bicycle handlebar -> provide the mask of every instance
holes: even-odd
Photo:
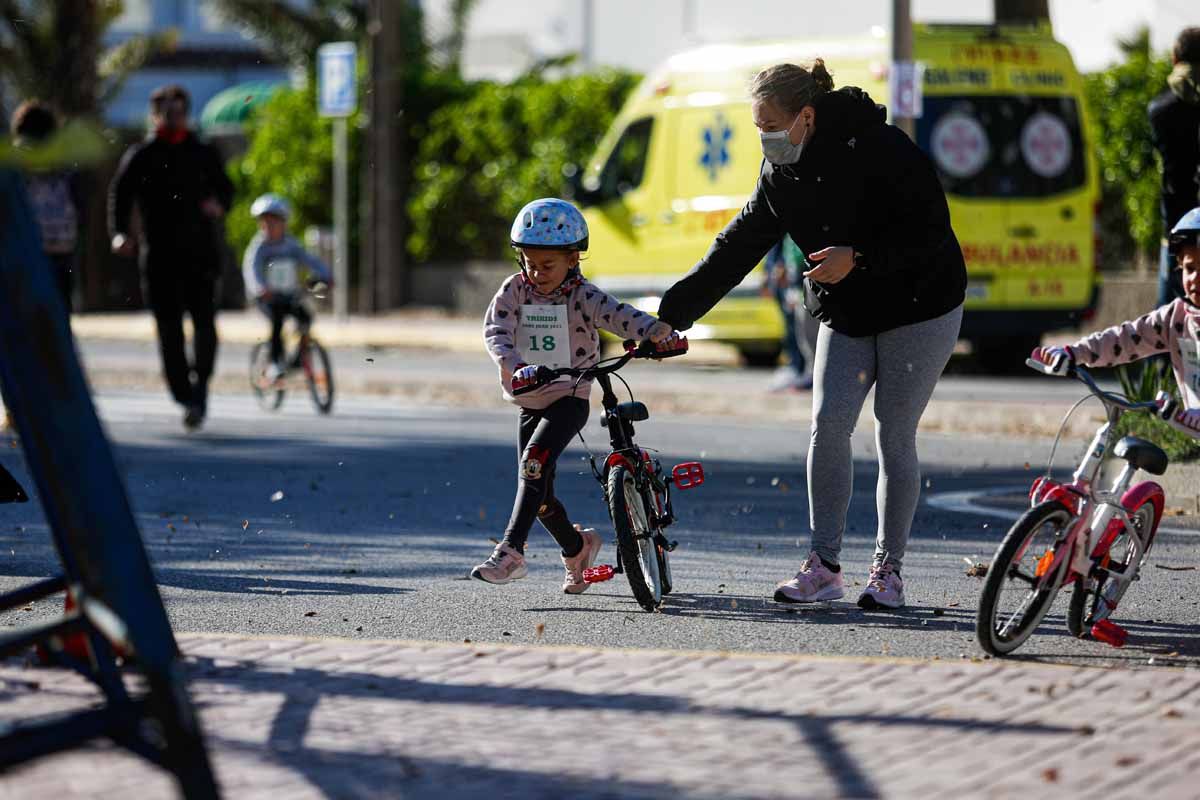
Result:
[[[1126,397],[1101,389],[1095,382],[1087,368],[1066,359],[1058,359],[1053,365],[1031,358],[1026,358],[1026,365],[1035,370],[1047,375],[1073,377],[1083,383],[1091,393],[1102,401],[1129,411],[1147,410],[1159,413],[1163,410],[1158,401],[1131,401]]]
[[[680,336],[677,347],[664,351],[657,350],[654,342],[647,340],[640,343],[630,340],[624,341],[625,353],[621,356],[606,360],[612,363],[599,362],[592,366],[580,368],[566,367],[552,369],[541,366],[537,368],[535,378],[532,382],[512,389],[512,396],[519,396],[535,390],[560,377],[580,377],[614,373],[625,366],[629,361],[638,358],[647,358],[657,360],[683,355],[688,351],[688,339]]]

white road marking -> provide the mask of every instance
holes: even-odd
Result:
[[[925,503],[937,509],[952,512],[986,516],[1011,521],[1015,521],[1024,513],[1025,509],[1018,510],[982,505],[980,502],[991,496],[1015,494],[1018,487],[987,487],[979,489],[934,493],[923,496]],[[1161,525],[1158,530],[1161,533],[1195,536],[1200,535],[1200,530],[1173,527]]]

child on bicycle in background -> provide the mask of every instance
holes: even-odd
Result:
[[[250,213],[258,221],[259,231],[252,239],[244,253],[243,272],[247,297],[256,301],[259,307],[271,321],[270,356],[271,363],[264,378],[269,384],[277,381],[288,371],[283,362],[282,328],[288,316],[295,317],[302,335],[306,334],[312,322],[312,313],[303,301],[300,266],[304,266],[312,273],[308,281],[309,285],[317,281],[332,284],[329,268],[318,258],[307,252],[299,242],[287,233],[287,227],[291,211],[289,203],[279,195],[268,193],[260,196],[252,204]]]
[[[519,406],[519,482],[514,507],[503,538],[487,560],[472,569],[471,577],[499,585],[527,576],[524,548],[535,517],[558,543],[565,570],[563,592],[576,595],[588,589],[582,572],[593,564],[601,547],[600,535],[572,524],[554,492],[555,462],[574,435],[586,424],[591,381],[560,378],[516,398],[511,392],[538,383],[537,368],[586,367],[598,362],[602,346],[596,329],[601,328],[625,339],[652,340],[664,351],[676,347],[678,336],[670,327],[651,316],[613,298],[583,278],[579,269],[580,254],[588,249],[588,227],[582,215],[570,202],[547,197],[527,204],[516,217],[509,236],[521,270],[504,281],[487,310],[483,324],[486,348],[498,367],[504,399]]]
[[[1176,268],[1181,271],[1184,296],[1140,317],[1092,334],[1069,346],[1036,348],[1032,357],[1050,365],[1065,356],[1067,363],[1106,367],[1121,365],[1160,353],[1168,353],[1182,397],[1182,406],[1169,411],[1168,420],[1172,426],[1195,437],[1200,437],[1200,206],[1183,215],[1168,237],[1169,254],[1176,259]]]

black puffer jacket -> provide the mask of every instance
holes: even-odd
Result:
[[[763,161],[757,188],[739,215],[718,235],[705,257],[663,296],[658,316],[676,328],[687,329],[732,290],[786,232],[806,255],[830,246],[847,245],[861,254],[857,266],[839,284],[806,283],[806,305],[814,317],[846,336],[865,336],[936,317],[955,309],[965,299],[966,273],[962,251],[951,227],[946,199],[930,159],[901,130],[885,123],[885,110],[859,88],[846,87],[815,100],[815,133],[795,164],[779,166]]]
[[[1153,143],[1162,158],[1161,208],[1165,236],[1185,213],[1200,204],[1200,104],[1188,101],[1168,90],[1157,97],[1149,104],[1148,111]]]
[[[219,257],[219,231],[216,221],[203,214],[201,202],[212,197],[227,211],[231,208],[234,188],[225,171],[221,155],[216,147],[189,133],[179,144],[170,144],[152,135],[127,150],[110,185],[109,195],[110,233],[129,234],[132,210],[136,205],[141,214],[146,242],[155,257],[171,256],[217,264]]]

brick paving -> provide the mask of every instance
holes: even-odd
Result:
[[[915,661],[405,642],[370,642],[187,634],[179,636],[220,784],[228,798],[815,798],[1032,798],[1093,796],[1164,799],[1200,797],[1200,670],[1102,670],[1010,661]],[[0,798],[175,797],[170,776],[107,744],[43,759],[0,776]],[[0,666],[0,724],[87,705],[99,697],[91,685],[69,672],[10,664]]]

